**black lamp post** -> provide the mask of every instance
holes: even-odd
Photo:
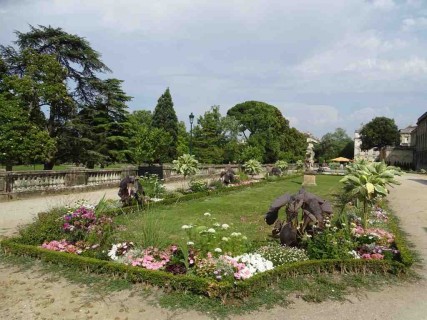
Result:
[[[192,129],[194,118],[194,116],[192,112],[191,113],[189,116],[190,126],[190,146],[189,150],[191,156],[192,154]]]

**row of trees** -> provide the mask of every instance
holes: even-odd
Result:
[[[184,123],[178,121],[169,88],[159,99],[153,113],[143,110],[129,113],[127,105],[131,98],[122,90],[122,80],[100,76],[111,71],[102,61],[100,56],[84,38],[66,32],[59,28],[40,26],[36,27],[30,26],[30,31],[26,33],[16,32],[17,38],[13,46],[0,46],[0,163],[5,164],[8,169],[17,164],[44,163],[46,169],[52,169],[56,163],[75,163],[93,167],[96,163],[102,166],[117,162],[139,163],[170,162],[178,156],[188,152],[190,136]],[[279,159],[291,161],[304,158],[306,144],[304,135],[293,128],[276,107],[261,102],[249,101],[235,106],[229,110],[226,116],[222,116],[217,105],[197,119],[193,137],[194,153],[201,162],[214,163],[242,162],[252,158],[265,162],[274,162]]]

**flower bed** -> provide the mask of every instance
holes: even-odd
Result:
[[[43,232],[44,238],[35,237],[26,242],[21,238],[5,240],[0,244],[6,253],[29,255],[48,261],[68,265],[99,273],[112,273],[136,282],[146,282],[156,285],[192,291],[214,297],[243,297],[249,295],[252,290],[261,288],[275,282],[278,278],[300,274],[315,274],[321,272],[345,272],[367,273],[404,272],[413,261],[394,218],[378,207],[371,212],[371,220],[368,228],[362,227],[359,219],[350,215],[347,222],[342,222],[338,219],[331,221],[326,221],[324,229],[316,231],[316,225],[312,226],[309,233],[303,234],[301,248],[282,247],[276,241],[260,242],[251,241],[240,229],[240,224],[226,223],[220,221],[220,217],[208,212],[196,214],[193,219],[180,226],[176,226],[176,233],[181,233],[183,237],[168,246],[158,247],[144,243],[119,240],[115,239],[115,232],[121,227],[114,222],[118,217],[96,211],[94,207],[80,205],[70,211],[56,214],[53,218],[48,219],[49,227],[45,229],[53,232]]]

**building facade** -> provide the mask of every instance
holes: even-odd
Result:
[[[378,161],[380,157],[380,152],[377,148],[373,148],[369,150],[362,150],[361,148],[362,142],[360,133],[357,129],[354,134],[354,160]]]
[[[399,130],[400,136],[400,146],[405,147],[414,147],[415,145],[415,139],[413,134],[415,131],[417,127],[415,126],[409,126],[407,127]]]
[[[415,133],[415,155],[414,160],[416,169],[418,170],[423,169],[427,170],[427,111],[417,120],[417,127]]]

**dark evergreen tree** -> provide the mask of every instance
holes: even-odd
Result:
[[[226,141],[224,128],[222,124],[222,117],[219,111],[219,106],[214,106],[197,120],[197,124],[193,131],[193,144],[195,157],[202,163],[222,163],[224,159],[224,146]]]
[[[162,129],[168,133],[171,137],[172,141],[169,147],[165,150],[166,160],[171,161],[177,157],[178,133],[178,120],[175,111],[173,107],[173,101],[168,87],[163,95],[159,98],[153,114],[153,120],[152,125],[157,128]]]
[[[126,103],[132,99],[125,94],[121,87],[122,81],[117,79],[109,79],[102,81],[98,81],[97,86],[98,95],[93,104],[82,109],[74,121],[74,138],[81,141],[74,142],[79,148],[79,160],[91,168],[98,162],[101,166],[111,163],[125,161],[128,154],[127,145],[127,137],[125,131],[128,113]],[[70,136],[66,135],[60,141],[64,144],[70,144]]]
[[[27,94],[22,94],[20,98],[26,101],[25,106],[31,110],[30,120],[47,129],[51,138],[56,138],[67,134],[70,119],[75,118],[79,110],[93,106],[99,93],[100,81],[96,76],[96,72],[106,72],[110,70],[101,62],[99,53],[92,49],[88,41],[81,37],[64,32],[61,28],[56,28],[40,26],[36,27],[30,26],[30,31],[26,33],[16,32],[18,50],[11,46],[0,46],[0,54],[9,74],[23,79],[29,74],[33,74],[34,84],[40,84],[39,77],[44,77],[43,86],[36,86],[30,87]],[[49,103],[44,105],[49,106],[49,114],[45,120],[41,110],[40,97],[43,90],[47,93],[55,92],[55,97],[50,96]],[[59,95],[57,89],[52,91],[53,85],[58,89],[61,85],[65,87],[65,83],[69,85],[66,94]],[[52,169],[56,158],[54,154],[45,164],[45,169]],[[58,154],[68,154],[69,150],[63,150],[62,146],[68,148],[68,144],[58,144]],[[60,69],[54,66],[55,62]],[[52,61],[46,62],[50,57]]]

